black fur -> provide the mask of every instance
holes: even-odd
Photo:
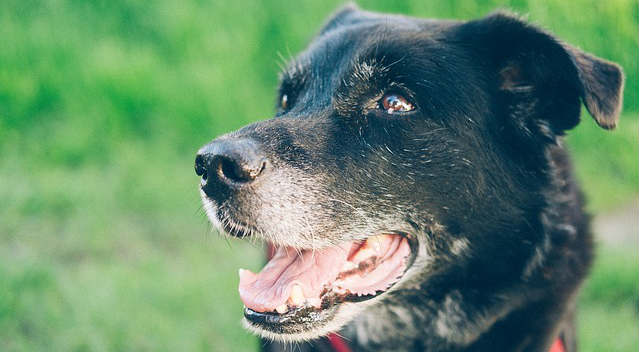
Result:
[[[582,196],[572,174],[569,158],[562,144],[562,135],[579,123],[582,101],[601,128],[614,128],[621,103],[623,75],[619,66],[582,52],[510,14],[499,13],[471,22],[428,20],[367,12],[350,5],[335,14],[303,53],[293,60],[283,74],[279,97],[287,95],[286,107],[279,105],[276,118],[256,123],[218,139],[199,151],[198,174],[204,174],[203,197],[211,218],[231,234],[260,236],[274,243],[304,247],[333,244],[385,232],[404,232],[416,236],[424,252],[419,252],[415,270],[374,305],[368,306],[339,330],[355,351],[545,351],[560,333],[571,352],[576,349],[573,320],[575,296],[592,260],[592,242]],[[405,96],[417,106],[415,111],[391,115],[378,108],[378,100],[389,91]],[[320,340],[295,344],[299,350],[321,350],[325,347]],[[211,159],[232,161],[218,164],[222,181],[211,176]],[[266,350],[284,349],[285,343],[267,343]],[[221,155],[221,146],[237,150]],[[325,326],[332,316],[315,324]]]

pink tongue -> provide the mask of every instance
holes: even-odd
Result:
[[[316,298],[314,304],[319,306],[319,298],[325,284],[335,279],[347,259],[352,243],[340,245],[314,251],[310,250],[303,250],[301,254],[292,248],[283,247],[277,249],[273,257],[258,275],[246,270],[240,269],[240,278],[239,289],[240,297],[246,306],[257,312],[273,311],[277,307],[285,303],[290,295],[293,284],[301,285],[305,298]]]

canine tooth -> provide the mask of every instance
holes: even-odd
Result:
[[[301,285],[297,284],[296,284],[292,287],[291,292],[288,301],[291,305],[296,306],[300,306],[304,303],[305,299]]]
[[[288,307],[286,303],[283,304],[277,307],[276,308],[277,313],[282,314],[286,313],[288,311]]]

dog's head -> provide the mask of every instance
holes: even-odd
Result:
[[[291,62],[281,76],[276,116],[220,137],[198,151],[195,170],[202,177],[201,195],[210,220],[226,233],[239,237],[252,236],[272,244],[274,256],[260,274],[240,271],[240,294],[245,304],[245,325],[267,337],[286,340],[313,338],[337,329],[367,307],[405,290],[418,290],[439,272],[456,271],[461,278],[471,265],[476,279],[494,282],[521,275],[541,242],[539,223],[526,216],[545,206],[543,190],[549,181],[550,167],[546,152],[566,130],[578,125],[582,100],[600,127],[614,128],[620,107],[623,76],[618,66],[584,53],[509,14],[496,14],[471,22],[427,20],[365,12],[349,5],[333,16],[304,52]]]

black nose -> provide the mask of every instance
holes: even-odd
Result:
[[[237,188],[255,181],[262,173],[266,167],[267,161],[259,149],[256,143],[249,139],[223,139],[214,141],[199,150],[195,160],[195,170],[197,175],[202,177],[202,186],[207,195],[214,191],[214,188],[219,186]]]

